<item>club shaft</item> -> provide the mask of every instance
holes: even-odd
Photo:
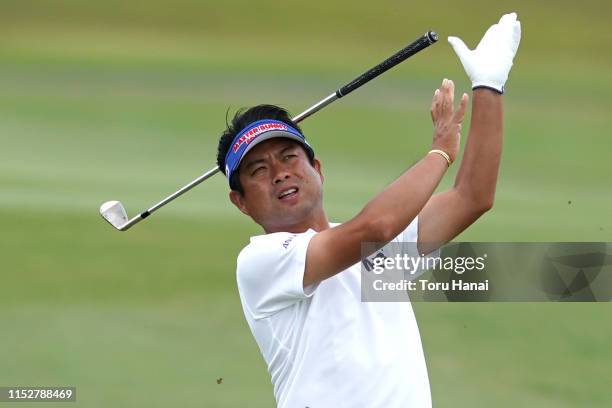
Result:
[[[192,189],[215,174],[220,171],[219,167],[215,166],[196,179],[162,200],[145,211],[134,217],[124,224],[119,228],[121,231],[125,231],[145,218],[155,211]]]
[[[336,91],[337,96],[340,98],[347,95],[358,88],[412,56],[438,41],[438,34],[432,31],[428,31],[420,37],[382,62],[362,74]]]
[[[291,119],[296,123],[298,123],[322,109],[338,99],[343,97],[362,86],[403,61],[437,41],[438,37],[435,32],[431,31],[426,33],[410,44],[380,63],[345,85],[296,116]],[[196,179],[143,212],[134,217],[120,227],[119,230],[124,231],[128,229],[142,220],[158,209],[164,206],[214,175],[220,171],[219,167],[215,166]]]
[[[297,123],[317,112],[333,102],[355,90],[397,65],[418,52],[426,48],[438,40],[438,36],[434,31],[429,31],[419,38],[377,65],[373,67],[342,87],[337,89],[334,93],[326,97],[301,113],[291,119]]]
[[[165,205],[180,196],[214,175],[220,170],[218,166],[215,166],[199,177],[183,187],[179,190],[162,200],[147,210],[150,214],[151,213]]]
[[[296,123],[298,123],[317,112],[333,102],[338,99],[337,93],[333,93],[328,96],[315,104],[301,113],[291,119]]]
[[[214,175],[220,171],[219,167],[215,166],[196,179],[143,212],[134,217],[124,224],[119,228],[122,232],[130,228],[151,214],[158,209],[164,206],[201,183]],[[298,123],[320,110],[337,99],[338,98],[335,92],[320,101],[292,119],[294,122]]]

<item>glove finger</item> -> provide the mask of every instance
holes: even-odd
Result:
[[[448,37],[448,41],[459,58],[465,67],[468,57],[471,51],[460,38],[452,36]]]
[[[479,49],[488,48],[489,44],[494,44],[495,42],[495,38],[499,37],[499,32],[500,28],[498,24],[494,24],[486,31],[481,40],[475,49]]]
[[[519,43],[520,45],[521,33],[521,25],[520,21],[516,21],[513,25],[512,34],[512,41],[511,50],[512,48],[513,55],[515,55],[518,49]]]
[[[504,25],[500,31],[498,40],[500,44],[505,44],[504,48],[499,50],[501,54],[511,59],[515,56],[520,42],[521,32],[520,21],[516,21],[508,25]]]
[[[511,12],[513,13],[509,13],[502,16],[499,21],[499,24],[510,24],[515,21],[517,20],[517,16],[516,12]]]
[[[515,23],[516,23],[517,14],[513,12],[513,13],[506,14],[501,17],[498,24],[495,24],[490,27],[484,35],[476,48],[497,48],[497,45],[502,38],[506,37],[510,37]]]

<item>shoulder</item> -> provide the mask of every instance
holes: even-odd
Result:
[[[286,232],[263,235],[251,238],[251,242],[241,251],[238,257],[236,276],[238,288],[243,305],[254,319],[260,319],[271,315],[299,301],[312,295],[313,289],[304,290],[303,281],[307,248],[311,238],[317,233],[313,229],[299,234]]]
[[[293,242],[296,238],[309,233],[311,230],[303,233],[280,232],[250,237],[250,242],[241,251],[238,256],[238,263],[253,259],[264,258],[269,256],[273,256],[289,249]]]
[[[238,256],[237,263],[237,273],[240,275],[246,273],[255,268],[260,269],[275,266],[292,258],[305,258],[308,242],[317,232],[310,229],[305,232],[301,233],[279,232],[251,237],[249,244],[242,249]]]

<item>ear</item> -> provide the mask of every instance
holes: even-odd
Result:
[[[322,166],[320,161],[318,158],[314,158],[314,167],[317,172],[319,174],[322,184],[324,181],[324,176],[322,170]]]
[[[237,191],[231,190],[229,194],[230,201],[243,213],[248,216],[250,215],[247,209],[245,204],[243,195],[239,192]]]

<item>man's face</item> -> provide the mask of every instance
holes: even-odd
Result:
[[[230,192],[230,199],[242,212],[250,216],[268,232],[283,231],[302,227],[309,228],[311,221],[322,213],[322,185],[323,179],[319,161],[315,159],[314,166],[310,164],[306,152],[297,142],[284,138],[275,138],[260,143],[245,156],[239,167],[239,178],[244,191],[243,195],[235,191]]]

